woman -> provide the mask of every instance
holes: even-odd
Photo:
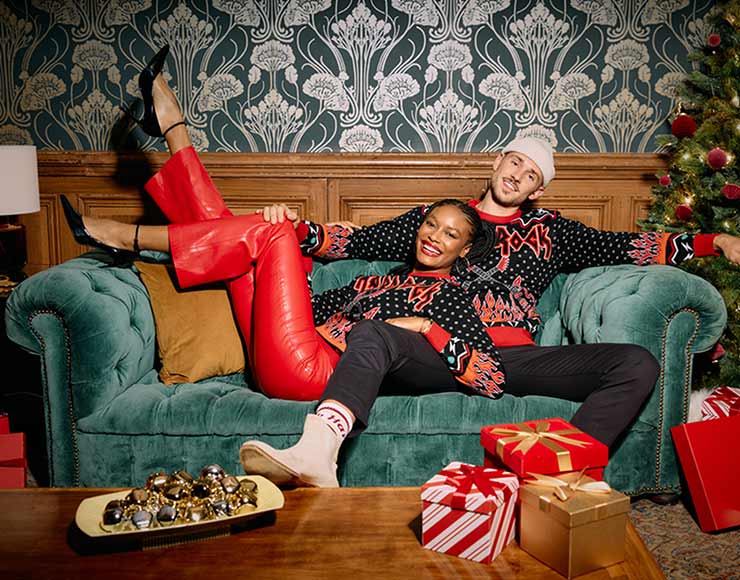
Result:
[[[333,469],[312,475],[311,470],[290,468],[285,461],[272,461],[271,448],[257,443],[245,443],[241,460],[251,472],[263,471],[280,482],[297,481],[321,485],[336,485],[335,452],[356,421],[363,427],[384,377],[414,389],[457,390],[455,379],[483,395],[499,397],[504,378],[496,349],[450,273],[463,257],[472,263],[489,250],[479,215],[462,201],[446,200],[430,207],[417,236],[415,264],[383,276],[359,277],[352,285],[311,298],[294,232],[291,225],[266,223],[260,215],[235,216],[230,213],[192,149],[177,102],[159,73],[164,60],[162,50],[139,78],[147,114],[140,124],[149,134],[165,136],[173,156],[146,187],[172,224],[168,226],[135,226],[107,220],[82,219],[62,197],[67,218],[77,241],[104,248],[115,255],[142,249],[170,251],[182,288],[225,279],[248,350],[251,366],[261,390],[271,396],[303,400],[322,399],[316,413],[306,420],[307,442],[318,432],[329,436]],[[338,358],[336,350],[346,350],[335,373],[331,375]],[[301,456],[295,451],[273,452]],[[307,447],[303,437],[297,448]]]

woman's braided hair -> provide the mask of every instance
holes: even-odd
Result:
[[[443,206],[453,206],[460,210],[471,227],[471,248],[465,257],[458,257],[452,267],[451,274],[458,277],[463,274],[471,267],[485,259],[493,250],[495,243],[494,230],[485,226],[477,211],[467,203],[456,199],[448,198],[433,203],[426,209],[425,216],[429,216],[434,209]],[[389,273],[394,274],[404,275],[411,271],[411,264],[405,264],[394,269]],[[414,262],[413,253],[410,257],[410,263]]]
[[[494,234],[493,230],[486,227],[475,209],[466,202],[455,199],[444,199],[434,203],[429,207],[426,215],[429,215],[435,208],[443,206],[451,206],[455,207],[461,211],[472,229],[470,242],[472,243],[472,247],[466,256],[456,260],[452,268],[452,275],[458,275],[462,274],[470,267],[484,260],[493,250],[495,243]]]

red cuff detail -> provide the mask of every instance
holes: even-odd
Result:
[[[301,221],[295,230],[296,236],[299,243],[303,242],[308,234],[309,230],[308,225]]]
[[[714,247],[714,240],[718,234],[697,234],[694,236],[693,243],[695,257],[714,256],[719,256],[721,251]]]
[[[441,352],[449,342],[451,338],[451,335],[439,325],[433,322],[429,330],[423,335],[435,350]]]
[[[309,256],[301,256],[301,261],[304,271],[308,274],[312,273],[313,269],[313,259]]]
[[[522,328],[502,326],[496,326],[494,327],[488,327],[486,330],[496,347],[518,346],[527,345],[535,345],[532,335],[526,330]]]

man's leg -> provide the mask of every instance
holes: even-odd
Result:
[[[506,374],[505,392],[518,396],[540,395],[560,398],[583,403],[570,422],[610,447],[619,436],[635,419],[645,401],[651,393],[660,371],[657,361],[646,349],[635,345],[623,344],[582,344],[559,347],[545,347],[529,346],[500,348],[502,361]]]

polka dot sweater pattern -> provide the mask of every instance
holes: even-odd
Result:
[[[328,290],[312,297],[314,322],[320,335],[342,352],[346,347],[346,336],[357,322],[364,319],[385,320],[398,317],[424,317],[433,320],[433,326],[424,336],[440,355],[458,381],[480,394],[493,398],[501,396],[505,378],[498,351],[467,297],[467,293],[453,277],[391,273],[383,276],[359,276],[352,284],[336,289]]]
[[[493,229],[496,241],[495,247],[488,257],[466,271],[459,279],[479,317],[495,337],[494,328],[515,327],[534,335],[541,323],[535,309],[538,300],[557,274],[577,272],[585,267],[620,264],[677,264],[692,257],[716,253],[712,246],[713,235],[613,232],[599,230],[562,216],[557,212],[544,209],[536,209],[525,213],[517,212],[505,224],[499,219],[479,211],[485,227]],[[429,206],[420,206],[392,219],[353,231],[339,226],[328,227],[306,221],[300,233],[301,245],[306,254],[332,259],[347,258],[412,262],[416,234]],[[470,205],[478,206],[474,200]]]

